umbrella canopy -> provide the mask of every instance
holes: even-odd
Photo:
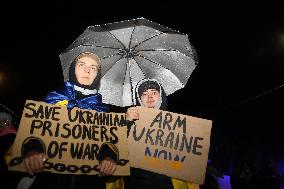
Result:
[[[143,18],[136,18],[138,19],[129,20],[101,25],[93,26],[89,26],[60,56],[65,82],[69,77],[69,68],[73,60],[82,52],[93,52],[101,58],[101,70],[102,74],[101,83],[99,91],[102,95],[104,103],[110,104],[123,107],[132,105],[134,102],[135,89],[136,85],[141,79],[150,78],[158,80],[164,89],[167,96],[184,87],[197,64],[197,57],[194,48],[190,43],[187,35]]]

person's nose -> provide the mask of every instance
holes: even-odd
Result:
[[[86,73],[90,73],[91,68],[89,67],[85,67],[84,70]]]
[[[148,93],[148,97],[147,95],[148,98],[153,98],[153,94],[152,93]]]

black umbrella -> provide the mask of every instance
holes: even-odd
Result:
[[[142,18],[94,26],[89,26],[60,56],[65,82],[69,77],[69,68],[71,63],[80,53],[88,51],[96,54],[101,58],[102,64],[102,74],[101,85],[99,90],[103,97],[103,102],[109,104],[120,106],[129,106],[133,104],[134,90],[137,83],[142,79],[149,78],[158,80],[164,88],[166,95],[171,94],[185,86],[190,76],[197,64],[197,57],[194,49],[190,43],[187,35],[181,33],[169,28]]]

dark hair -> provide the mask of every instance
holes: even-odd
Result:
[[[161,101],[162,101],[161,105],[159,109],[163,110],[167,110],[167,101],[166,92],[165,94],[163,87],[157,82],[159,81],[149,80],[144,81],[146,82],[141,83],[138,87],[138,95],[140,95],[136,97],[136,103],[137,105],[141,105],[138,99],[138,98],[140,99],[144,91],[148,90],[149,89],[156,89],[161,95]]]
[[[141,97],[143,93],[144,92],[149,89],[154,89],[158,91],[158,92],[162,92],[160,90],[160,86],[157,82],[150,80],[144,82],[140,85],[139,86],[138,91],[139,97]]]

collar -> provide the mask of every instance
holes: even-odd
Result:
[[[91,90],[89,89],[85,89],[85,88],[74,85],[74,90],[81,92],[83,95],[87,95],[96,94],[97,92],[97,90],[95,89]]]

